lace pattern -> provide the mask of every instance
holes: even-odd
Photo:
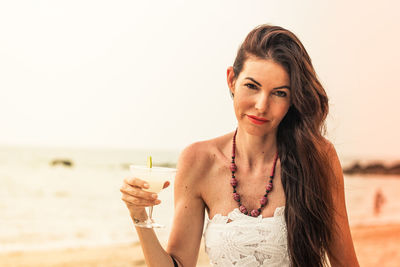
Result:
[[[217,213],[212,219],[208,219],[204,234],[205,245],[205,249],[209,257],[212,266],[236,266],[245,267],[266,266],[270,267],[277,266],[281,267],[290,265],[287,249],[287,230],[284,218],[284,207],[278,207],[275,211],[273,217],[262,218],[261,215],[255,218],[243,214],[236,208],[226,216]]]

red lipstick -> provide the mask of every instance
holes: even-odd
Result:
[[[269,120],[262,118],[257,117],[255,116],[247,115],[248,119],[253,123],[259,125],[263,124],[269,121]]]

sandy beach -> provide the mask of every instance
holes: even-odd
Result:
[[[352,227],[352,235],[356,252],[361,267],[371,267],[375,266],[384,267],[396,267],[400,266],[400,225],[386,225],[382,226],[372,226]]]
[[[136,243],[137,244],[108,246],[92,248],[79,248],[58,250],[29,252],[16,252],[4,254],[0,254],[1,267],[36,267],[58,267],[87,266],[122,267],[135,266],[139,267],[146,266],[141,249],[140,245]],[[381,226],[361,226],[352,228],[352,234],[360,266],[367,267],[371,266],[390,267],[399,266],[400,262],[400,241],[400,225],[385,225]],[[204,252],[204,245],[202,244],[197,266],[202,267],[209,266],[207,256]]]

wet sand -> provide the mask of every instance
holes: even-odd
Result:
[[[385,225],[383,226],[372,226],[352,227],[352,235],[356,252],[361,267],[400,267],[400,225]]]
[[[79,248],[55,250],[44,251],[16,252],[0,254],[0,266],[5,267],[87,267],[144,267],[146,266],[141,248],[139,243],[124,245],[118,245],[90,248]],[[210,266],[208,258],[204,251],[204,245],[202,244],[197,266],[202,267]]]
[[[0,254],[0,262],[2,267],[20,267],[24,266],[28,267],[60,267],[85,266],[92,267],[96,266],[109,267],[131,267],[133,266],[142,267],[146,266],[141,249],[140,244],[132,244],[128,245],[116,245],[103,247],[89,248],[80,248],[30,252],[17,252]],[[352,234],[356,251],[360,266],[365,267],[374,266],[385,267],[400,266],[400,229],[400,225],[385,225],[381,226],[360,226],[352,228]],[[202,245],[197,266],[202,267],[209,266],[207,256],[204,252],[204,245]]]

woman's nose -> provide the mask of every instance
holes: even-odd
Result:
[[[263,113],[267,111],[268,107],[268,95],[266,94],[259,94],[256,99],[255,108],[261,113]]]

